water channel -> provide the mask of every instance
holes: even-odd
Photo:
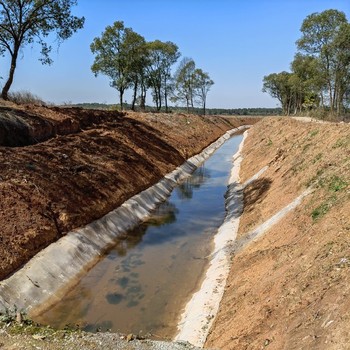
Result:
[[[84,276],[76,287],[68,293],[62,301],[35,320],[59,328],[69,325],[77,325],[88,331],[111,331],[146,335],[151,334],[156,337],[171,338],[175,335],[177,322],[186,303],[199,287],[209,260],[213,238],[225,215],[224,197],[227,187],[227,181],[232,165],[232,156],[237,150],[243,135],[235,135],[222,146],[186,180],[175,189],[167,201],[161,204],[149,220],[120,238],[114,247]]]

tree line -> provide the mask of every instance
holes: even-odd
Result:
[[[328,111],[331,115],[341,116],[349,105],[350,99],[350,26],[344,13],[340,11],[331,9],[318,13],[314,13],[306,17],[303,22],[300,30],[302,34],[300,39],[296,42],[297,52],[291,64],[291,72],[272,73],[263,78],[263,91],[278,99],[285,115],[295,114],[314,109]]]
[[[122,110],[124,103],[124,94],[126,90],[131,89],[132,93],[131,109],[134,110],[136,103],[145,111],[147,93],[150,89],[153,100],[158,111],[164,106],[166,113],[168,109],[168,101],[184,103],[188,111],[194,109],[195,105],[201,105],[205,115],[207,94],[214,83],[206,72],[196,67],[194,60],[186,57],[182,59],[175,73],[172,75],[172,66],[177,62],[181,55],[178,46],[170,41],[163,42],[159,40],[147,42],[144,37],[124,25],[123,21],[117,21],[112,25],[107,27],[100,37],[94,39],[90,47],[92,52],[95,56],[94,62],[91,68],[95,75],[102,74],[110,78],[110,86],[116,89],[119,93],[119,103]]]
[[[221,115],[230,116],[282,116],[282,108],[261,108],[253,107],[251,108],[206,108],[206,115],[213,116]],[[78,103],[74,104],[70,103],[67,103],[66,106],[73,107],[88,109],[92,109],[111,110],[120,109],[120,106],[117,104],[95,103]],[[176,106],[172,106],[168,108],[168,112],[184,113],[188,111],[186,107]],[[203,112],[202,108],[194,107],[191,113],[201,115]],[[154,112],[154,107],[147,105],[145,107],[145,111],[150,112]],[[128,103],[124,104],[125,109],[131,109],[132,105]],[[163,106],[161,110],[165,112],[165,108]]]
[[[100,37],[95,38],[90,47],[95,57],[91,70],[95,75],[102,74],[109,77],[111,86],[119,92],[120,105],[122,109],[125,90],[131,89],[133,93],[132,102],[132,110],[138,102],[141,109],[145,108],[147,93],[150,89],[157,110],[161,110],[163,106],[168,110],[168,101],[185,104],[188,110],[196,105],[200,105],[205,115],[207,93],[214,83],[206,72],[196,67],[194,60],[187,58],[183,58],[174,76],[171,69],[181,56],[177,45],[169,41],[165,42],[158,40],[147,42],[143,36],[124,26],[123,21],[118,21],[107,27]],[[67,39],[84,26],[85,18],[72,15],[71,8],[77,4],[77,0],[0,0],[0,55],[8,54],[11,60],[8,77],[1,91],[1,97],[5,100],[9,100],[9,92],[13,81],[20,49],[29,44],[38,43],[41,47],[40,61],[44,64],[52,64],[50,54],[52,47],[48,44],[47,38],[54,33],[58,44]]]

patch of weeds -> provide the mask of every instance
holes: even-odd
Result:
[[[316,136],[319,132],[319,130],[317,129],[314,130],[309,133],[310,138],[311,137],[312,137]]]
[[[337,192],[342,190],[346,188],[348,185],[348,183],[344,180],[341,178],[337,176],[333,176],[330,181],[329,186],[329,190],[333,192]]]
[[[315,158],[313,159],[312,163],[314,164],[320,160],[322,158],[323,154],[322,153],[318,153],[320,154],[317,154]]]
[[[273,143],[271,139],[269,138],[267,142],[267,146],[269,146],[273,145]]]
[[[323,203],[312,211],[311,216],[314,221],[316,221],[323,217],[329,210],[330,209],[330,205],[327,203]]]
[[[13,322],[15,319],[15,312],[12,311],[8,309],[6,309],[5,312],[0,314],[0,324],[7,324]]]
[[[305,162],[303,158],[302,160],[298,162],[299,163],[293,165],[291,169],[293,174],[294,175],[301,171],[303,171],[307,168],[307,164]]]
[[[331,208],[332,207],[337,203],[338,199],[336,194],[333,194],[320,205],[311,211],[311,216],[314,222],[315,221],[316,221],[323,217]]]
[[[322,187],[322,179],[320,179],[321,175],[324,173],[324,169],[319,169],[316,174],[316,175],[311,178],[306,182],[306,186],[309,187],[313,185],[316,185],[316,187]]]
[[[25,330],[29,329],[32,330],[30,334],[34,334],[43,327],[33,321],[27,317],[26,313],[16,311],[15,307],[14,310],[6,309],[5,312],[0,314],[0,327],[5,325],[8,329],[9,333],[14,334],[22,333],[25,328]]]
[[[334,145],[333,144],[332,148],[339,148],[344,147],[350,145],[350,136],[345,136],[345,137],[338,139]]]
[[[309,143],[305,145],[304,144],[303,151],[306,152],[311,146],[311,144]]]

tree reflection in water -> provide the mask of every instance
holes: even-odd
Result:
[[[131,230],[126,232],[118,238],[118,240],[113,248],[114,251],[116,251],[118,256],[125,256],[129,250],[135,247],[141,242],[149,227],[158,227],[176,222],[176,215],[178,212],[178,210],[174,204],[170,202],[166,201],[166,202],[161,203],[151,216],[143,223],[139,225],[135,228]]]
[[[180,199],[191,199],[193,196],[193,189],[198,189],[206,180],[210,178],[210,174],[208,170],[206,169],[204,165],[199,166],[192,175],[192,176],[188,178],[176,188],[177,193]]]

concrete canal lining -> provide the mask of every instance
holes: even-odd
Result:
[[[233,129],[226,133],[220,138],[197,155],[191,158],[152,187],[131,198],[122,205],[102,218],[82,228],[69,233],[57,242],[49,246],[38,254],[21,269],[13,275],[0,283],[0,311],[15,308],[26,311],[33,315],[40,313],[61,299],[69,289],[75,285],[82,275],[96,263],[101,255],[110,247],[114,245],[116,238],[126,231],[134,227],[147,218],[150,212],[160,203],[166,199],[179,182],[188,176],[221,145],[234,134],[246,128],[246,126]]]

